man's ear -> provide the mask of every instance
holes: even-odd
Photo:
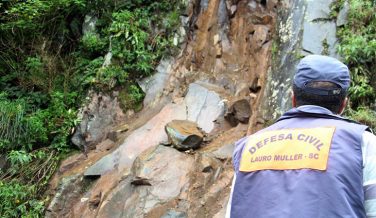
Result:
[[[337,114],[341,114],[343,111],[347,103],[347,99],[348,101],[347,97],[346,97],[343,102]]]
[[[291,95],[292,101],[293,108],[294,107],[296,107],[296,101],[295,96],[293,90],[292,92],[292,97]]]

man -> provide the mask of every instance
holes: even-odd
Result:
[[[285,113],[271,126],[236,142],[233,158],[235,173],[232,190],[227,210],[226,217],[237,218],[249,217],[254,218],[353,218],[376,217],[376,138],[370,131],[368,127],[344,118],[340,116],[347,102],[346,94],[350,83],[350,76],[347,66],[336,59],[327,56],[311,55],[302,59],[298,65],[293,87],[292,98],[294,108]]]

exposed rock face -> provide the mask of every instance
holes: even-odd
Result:
[[[56,195],[53,200],[48,207],[46,213],[46,217],[61,217],[69,213],[72,206],[76,203],[71,199],[79,199],[84,192],[86,188],[91,181],[82,177],[84,176],[80,174],[74,174],[70,176],[63,179],[59,182],[58,189]]]
[[[263,95],[265,99],[258,111],[266,121],[274,121],[284,112],[292,108],[291,94],[293,82],[293,77],[300,58],[309,54],[325,54],[334,57],[339,58],[336,48],[338,41],[336,37],[336,21],[329,18],[329,14],[330,10],[329,6],[332,1],[321,0],[315,1],[302,1],[293,0],[289,1],[282,1],[278,10],[278,18],[279,22],[276,26],[275,43],[273,47],[274,52],[273,57],[272,67],[268,70],[265,83],[266,87],[263,91]]]
[[[71,140],[74,145],[78,146],[82,150],[87,150],[86,147],[91,147],[100,142],[106,139],[106,134],[109,129],[119,121],[124,118],[123,112],[119,105],[119,102],[117,101],[117,97],[111,97],[107,95],[100,93],[96,93],[92,91],[89,95],[91,102],[86,105],[82,108],[83,113],[79,116],[82,116],[82,122],[76,126],[76,130]]]
[[[182,120],[174,120],[166,124],[165,129],[166,132],[168,136],[169,141],[173,146],[179,150],[184,150],[195,149],[199,147],[203,139],[203,136],[199,130],[198,131],[199,126],[195,123],[190,121]]]

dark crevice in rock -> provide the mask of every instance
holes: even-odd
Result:
[[[311,22],[330,22],[333,20],[329,18],[315,18],[317,19],[312,19]]]

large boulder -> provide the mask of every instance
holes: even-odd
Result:
[[[168,136],[169,141],[173,146],[179,150],[184,150],[195,149],[199,147],[203,139],[203,136],[199,130],[199,126],[195,123],[191,121],[183,120],[174,120],[166,124],[165,129],[166,132]]]

